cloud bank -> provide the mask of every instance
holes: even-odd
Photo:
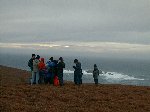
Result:
[[[149,52],[150,50],[150,45],[135,44],[123,43],[106,42],[74,42],[68,41],[70,42],[62,41],[56,41],[58,42],[41,43],[0,43],[0,48],[11,48],[28,49],[41,50],[46,49],[44,50],[55,49],[60,50],[62,49],[67,51],[68,50],[87,52],[98,53],[116,52],[120,53],[124,52],[129,53],[134,52]]]
[[[60,41],[84,41],[82,42],[90,41],[113,42],[122,43],[145,44],[150,44],[150,13],[149,15],[150,7],[150,1],[148,0],[104,0],[41,0],[0,0],[0,42],[37,42]]]

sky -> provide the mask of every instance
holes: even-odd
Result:
[[[138,54],[138,58],[149,58],[150,52],[150,0],[0,0],[0,52],[6,50],[6,48],[15,50],[18,49],[26,49],[38,50],[40,49],[56,51],[69,54],[75,52],[82,53],[87,55],[94,54],[106,56],[106,55],[117,56],[130,57],[134,55],[135,59]]]

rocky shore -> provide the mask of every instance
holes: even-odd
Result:
[[[0,66],[0,111],[3,112],[150,112],[150,87],[139,86],[121,85],[104,85],[98,84],[100,85],[96,86],[93,84],[84,84],[80,86],[75,86],[72,82],[68,82],[66,81],[64,86],[62,87],[50,85],[29,85],[27,82],[31,74],[27,71],[3,66]]]

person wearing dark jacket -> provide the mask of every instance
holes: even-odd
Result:
[[[82,84],[82,74],[81,63],[76,59],[75,58],[74,63],[77,65],[72,67],[75,69],[74,74],[74,83],[78,85],[81,84]]]
[[[63,84],[63,68],[65,68],[65,64],[62,57],[60,57],[59,60],[57,67],[58,67],[58,78],[60,86],[63,86],[64,82]]]
[[[35,54],[32,54],[32,56],[30,60],[28,61],[28,65],[30,68],[32,72],[33,70],[33,61],[35,58]]]
[[[31,72],[31,76],[32,78],[33,65],[33,60],[35,60],[35,54],[32,54],[32,56],[30,60],[28,61],[28,65],[30,68]],[[36,81],[35,80],[35,76],[34,79],[30,78],[32,80],[30,81],[34,80],[34,84]],[[31,83],[32,83],[33,82],[31,82]]]
[[[97,86],[98,82],[99,71],[96,64],[94,64],[93,76],[95,84],[96,84]]]

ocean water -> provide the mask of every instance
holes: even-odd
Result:
[[[99,83],[104,84],[116,84],[131,85],[146,86],[150,86],[150,61],[142,60],[120,59],[116,59],[92,57],[78,57],[79,58],[77,59],[81,62],[83,71],[83,83],[94,83],[92,73],[87,71],[92,71],[93,69],[93,65],[96,64],[97,64],[98,68],[102,70],[103,72],[99,77]],[[7,53],[2,53],[4,54],[0,54],[0,64],[3,65],[11,67],[13,67],[26,70],[30,70],[28,66],[27,65],[30,58],[30,55],[15,54]],[[74,72],[72,66],[74,66],[73,60],[77,57],[69,57],[65,56],[64,58],[65,64],[66,62],[66,67],[64,71],[64,80],[73,81]],[[44,55],[45,61],[49,61],[48,60],[50,56],[46,55]],[[58,56],[54,56],[53,55],[54,59],[58,59],[60,57]]]

